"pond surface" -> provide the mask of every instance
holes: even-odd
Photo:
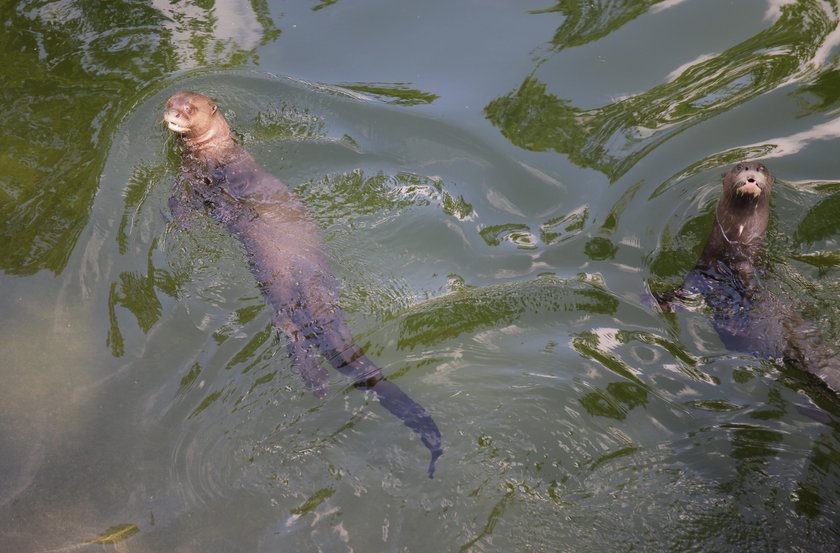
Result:
[[[0,7],[2,134],[0,138],[0,360],[0,551],[191,552],[830,551],[840,549],[840,401],[808,376],[783,364],[726,351],[703,308],[666,316],[650,307],[648,292],[674,287],[691,268],[711,227],[722,171],[741,159],[762,159],[777,176],[766,254],[769,285],[837,346],[840,335],[840,7],[837,2],[758,0],[543,2],[137,1],[21,1]],[[277,336],[241,245],[208,217],[197,215],[186,229],[172,222],[167,203],[180,166],[175,142],[160,122],[166,97],[183,88],[213,96],[254,158],[298,193],[320,225],[352,333],[385,374],[434,416],[446,448],[433,479],[427,477],[428,453],[419,439],[376,401],[334,370],[326,399],[308,393]]]

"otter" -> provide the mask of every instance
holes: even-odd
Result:
[[[169,98],[164,113],[164,122],[179,138],[182,148],[182,166],[170,204],[173,217],[179,221],[189,209],[204,210],[231,232],[244,245],[251,271],[272,311],[271,322],[284,338],[293,365],[298,368],[307,387],[319,398],[325,397],[330,376],[320,363],[319,354],[335,369],[351,378],[355,387],[370,390],[384,407],[418,435],[431,453],[428,475],[433,478],[437,458],[443,453],[441,435],[431,415],[397,386],[385,378],[380,369],[355,343],[344,319],[337,292],[338,284],[322,245],[319,229],[299,198],[283,183],[264,169],[235,139],[225,118],[211,98],[198,93],[183,90]]]
[[[770,213],[770,198],[775,178],[762,163],[744,162],[736,165],[722,175],[723,191],[717,204],[712,231],[695,266],[686,276],[681,287],[674,291],[653,293],[663,311],[670,312],[688,298],[701,296],[711,311],[716,331],[728,349],[764,358],[786,361],[792,366],[816,375],[836,394],[840,394],[840,357],[824,344],[820,331],[792,310],[789,305],[760,282],[766,268],[759,258],[768,226]]]

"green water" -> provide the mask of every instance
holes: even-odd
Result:
[[[836,345],[840,336],[840,118],[840,4],[811,1],[381,2],[179,1],[96,1],[0,2],[0,119],[0,377],[0,551],[239,552],[311,551],[490,552],[531,551],[833,551],[840,546],[840,401],[791,367],[726,351],[702,309],[666,317],[648,307],[646,292],[676,285],[693,264],[711,225],[722,170],[743,158],[761,158],[777,176],[767,251],[770,284]],[[183,88],[214,97],[249,150],[266,168],[296,190],[319,221],[352,332],[385,374],[434,415],[446,447],[433,480],[426,478],[427,452],[418,439],[374,400],[335,372],[325,400],[308,395],[276,335],[240,244],[209,218],[197,216],[186,230],[170,224],[167,202],[179,168],[173,140],[160,122],[165,99]]]

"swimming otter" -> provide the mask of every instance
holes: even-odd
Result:
[[[840,393],[840,357],[823,343],[821,333],[795,313],[781,300],[760,284],[759,277],[762,268],[757,258],[769,223],[770,196],[775,179],[763,164],[751,162],[738,164],[723,175],[723,192],[717,204],[713,229],[695,266],[686,276],[681,287],[673,292],[653,293],[663,310],[670,311],[683,300],[700,294],[712,312],[716,331],[728,349],[766,358],[785,360],[796,367],[816,375],[835,393]]]
[[[325,255],[316,223],[309,217],[303,204],[286,186],[260,166],[235,140],[225,119],[213,101],[204,95],[185,91],[173,95],[167,103],[163,118],[169,129],[178,135],[183,146],[182,171],[170,204],[174,218],[180,219],[185,209],[205,209],[241,241],[248,255],[251,270],[272,310],[272,323],[285,338],[289,354],[308,387],[320,398],[326,395],[328,376],[318,357],[318,352],[337,370],[352,378],[356,387],[371,390],[383,406],[416,432],[432,454],[428,474],[433,477],[436,459],[443,453],[441,435],[431,415],[393,383],[385,379],[381,371],[354,342],[339,305],[336,279]]]

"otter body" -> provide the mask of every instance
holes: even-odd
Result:
[[[418,434],[432,454],[428,475],[433,476],[436,458],[442,454],[441,435],[431,415],[393,383],[385,379],[380,370],[355,343],[344,320],[337,293],[338,281],[331,270],[322,246],[318,226],[308,215],[302,202],[280,181],[260,166],[234,139],[224,118],[210,98],[196,93],[182,91],[169,99],[164,116],[167,126],[179,136],[184,147],[181,179],[169,206],[177,220],[185,210],[204,209],[241,241],[248,255],[251,270],[272,310],[272,323],[284,337],[292,361],[299,369],[307,387],[320,398],[326,395],[329,377],[320,360],[319,354],[337,370],[353,379],[355,386],[373,391],[380,403]]]
[[[683,300],[692,296],[701,295],[712,312],[715,329],[727,348],[760,357],[787,361],[797,368],[814,374],[836,393],[840,393],[840,359],[834,351],[823,343],[821,333],[760,283],[761,266],[758,257],[769,223],[770,197],[775,178],[761,163],[738,163],[723,176],[723,191],[716,207],[714,226],[696,265],[686,276],[681,287],[674,292],[654,294],[663,310],[670,311]]]

